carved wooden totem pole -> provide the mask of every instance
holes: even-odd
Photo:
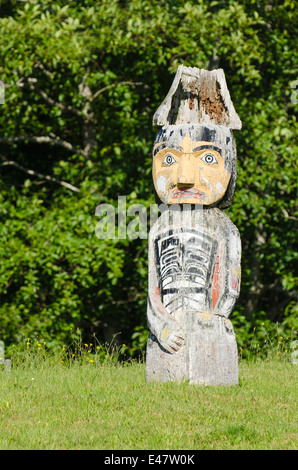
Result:
[[[168,381],[172,380],[209,385],[232,385],[238,383],[238,358],[235,334],[229,318],[239,293],[241,246],[239,232],[229,218],[219,209],[230,206],[236,183],[236,149],[231,129],[241,129],[241,122],[230,99],[223,70],[208,71],[195,68],[180,66],[167,96],[154,115],[153,124],[161,127],[153,146],[153,181],[158,200],[164,209],[160,216],[151,228],[149,236],[149,275],[147,319],[150,332],[147,345],[146,364],[146,380]]]

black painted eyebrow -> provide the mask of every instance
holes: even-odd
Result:
[[[153,157],[154,156],[160,151],[165,148],[167,148],[177,150],[183,152],[183,148],[175,145],[172,145],[170,148],[169,145],[166,141],[165,143],[158,144],[156,148],[153,153]],[[220,148],[210,143],[211,144],[205,144],[197,147],[192,150],[192,152],[193,152],[201,150],[207,150],[211,149],[216,151],[222,155],[223,151],[224,150]]]
[[[222,149],[218,147],[211,144],[209,145],[204,144],[204,145],[199,146],[193,149],[193,152],[201,150],[207,150],[211,149],[216,151],[222,155],[223,151]]]
[[[183,151],[183,149],[181,147],[173,145],[170,148],[167,142],[166,143],[162,143],[156,146],[158,147],[154,150],[153,155],[154,156],[160,151],[165,148],[174,149],[179,151]]]

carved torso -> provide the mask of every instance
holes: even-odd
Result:
[[[168,211],[162,214],[150,234],[150,248],[153,252],[156,272],[156,281],[161,300],[165,308],[172,314],[178,311],[212,312],[225,317],[229,316],[231,308],[223,305],[222,299],[235,301],[239,293],[240,275],[240,240],[237,229],[227,216],[218,209],[199,209],[184,212]]]
[[[230,373],[237,377],[237,351],[232,324],[228,319],[239,293],[240,281],[240,260],[241,252],[240,239],[237,228],[223,212],[216,208],[198,208],[182,212],[174,211],[170,209],[163,213],[151,229],[149,237],[149,298],[147,315],[150,332],[147,349],[147,376],[156,377],[160,380],[188,380],[192,382],[213,383],[214,367],[220,367],[225,377],[230,375],[225,372],[227,353],[233,358]],[[179,324],[185,340],[185,345],[171,355],[165,351],[160,342],[167,324],[171,324],[171,319]],[[207,370],[203,357],[210,357],[211,361]]]
[[[170,231],[170,233],[161,234],[155,241],[155,254],[157,262],[157,268],[159,280],[159,288],[161,299],[163,304],[171,314],[177,310],[182,311],[189,310],[204,311],[206,306],[211,307],[211,299],[209,293],[209,288],[216,258],[217,244],[216,240],[209,235],[198,230],[180,227]]]

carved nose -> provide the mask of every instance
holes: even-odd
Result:
[[[195,174],[194,169],[189,157],[182,157],[180,160],[178,168],[177,178],[177,182],[178,186],[193,186],[195,183]]]

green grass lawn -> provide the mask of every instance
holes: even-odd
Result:
[[[28,362],[12,367],[11,371],[0,369],[0,449],[29,450],[70,449],[85,450],[99,449],[130,450],[186,450],[219,449],[280,449],[284,450],[297,449],[297,379],[298,365],[275,359],[240,362],[240,385],[233,387],[210,387],[171,383],[146,383],[144,363],[132,363],[119,366],[111,363],[75,362],[66,365],[62,362],[46,360]]]

